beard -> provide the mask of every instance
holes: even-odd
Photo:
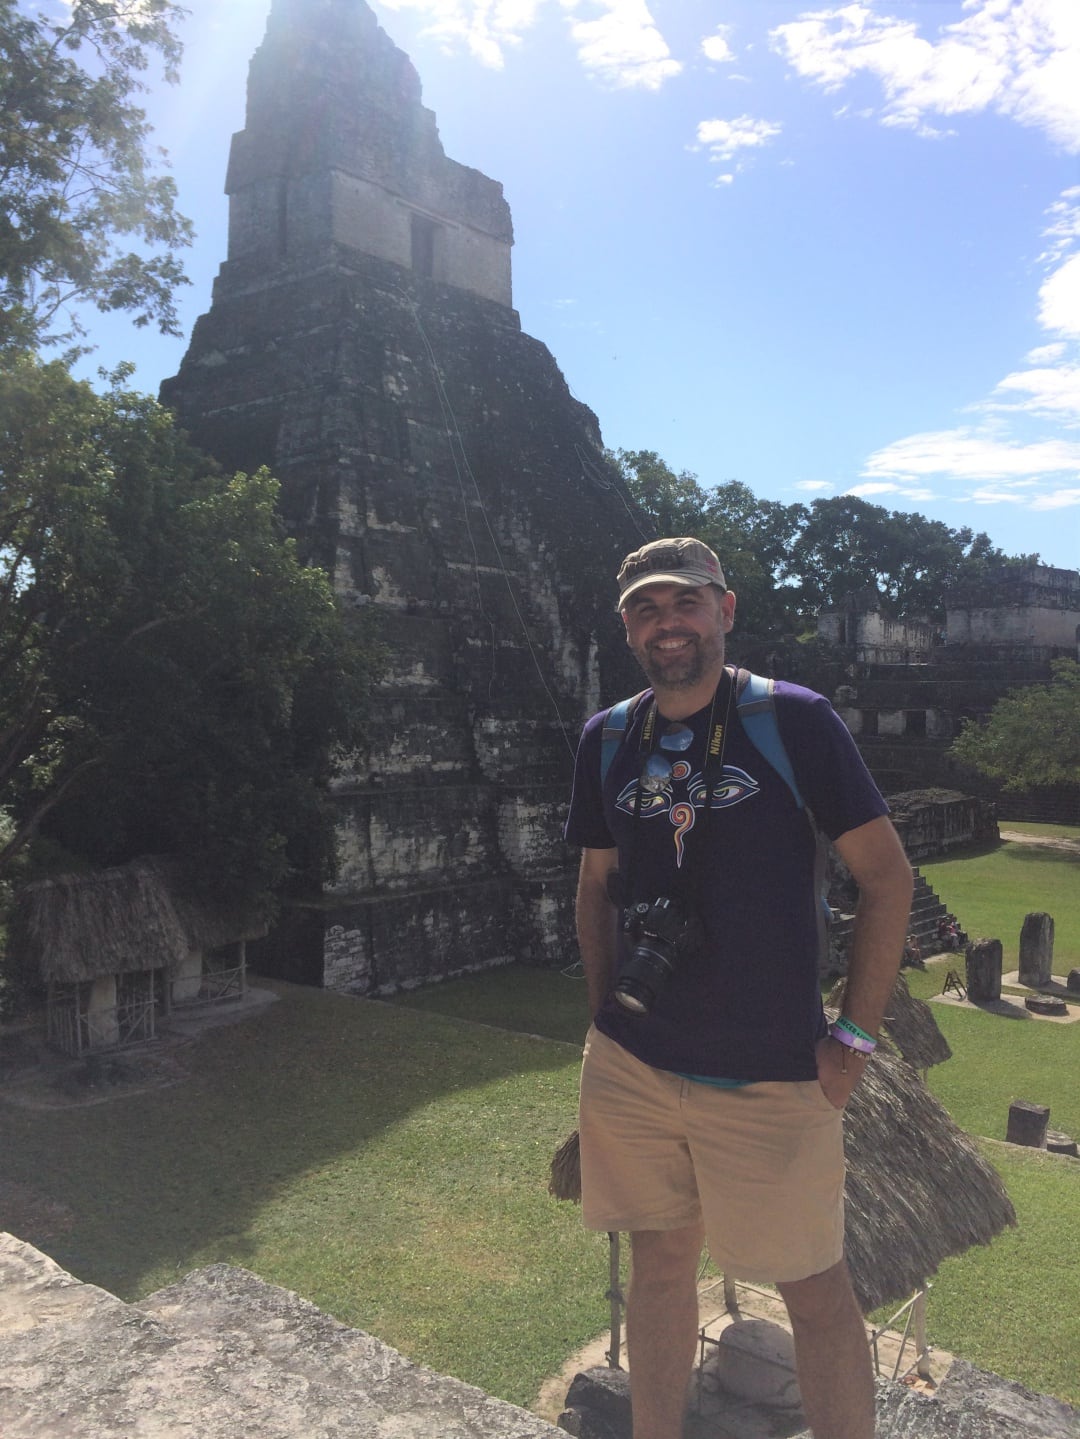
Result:
[[[722,669],[724,661],[724,649],[723,634],[703,637],[689,635],[679,637],[691,640],[689,647],[675,652],[661,650],[655,646],[633,651],[654,691],[677,691],[695,688],[713,668]]]

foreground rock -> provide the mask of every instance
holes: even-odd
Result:
[[[554,1439],[555,1429],[532,1414],[414,1364],[372,1336],[344,1326],[289,1291],[269,1285],[243,1270],[219,1264],[195,1272],[137,1305],[128,1305],[97,1287],[77,1281],[44,1255],[7,1234],[0,1236],[0,1434],[11,1439],[255,1439],[429,1439]]]
[[[0,1235],[0,1434],[5,1439],[274,1439],[557,1439],[558,1431],[535,1415],[410,1362],[369,1334],[346,1327],[289,1291],[270,1285],[244,1270],[218,1264],[198,1271],[134,1306],[77,1280],[36,1249],[9,1235]],[[1080,1439],[1080,1414],[1069,1406],[956,1361],[933,1398],[881,1381],[878,1387],[878,1439]],[[686,1426],[689,1439],[810,1439],[798,1410],[755,1402],[761,1391],[742,1389],[742,1398],[716,1391]],[[559,1425],[584,1439],[625,1439],[629,1434],[629,1400],[624,1372],[598,1368],[576,1377]],[[784,1354],[755,1352],[783,1368]]]
[[[877,1380],[877,1439],[1079,1439],[1080,1411],[1054,1398],[1038,1394],[956,1359],[933,1396],[884,1380]],[[692,1402],[686,1429],[687,1439],[813,1439],[802,1416],[785,1405],[755,1403],[752,1399],[714,1393],[705,1397],[699,1393]],[[630,1439],[630,1408],[628,1381],[626,1373],[598,1367],[576,1376],[558,1424],[577,1439]]]

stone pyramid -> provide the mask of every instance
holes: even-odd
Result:
[[[229,253],[178,374],[161,393],[196,440],[230,469],[269,465],[281,481],[285,521],[307,556],[327,568],[346,603],[373,607],[390,662],[375,701],[366,748],[343,759],[337,783],[341,869],[336,892],[293,907],[257,963],[283,976],[366,994],[505,961],[559,962],[573,958],[570,915],[573,863],[560,838],[577,733],[587,713],[637,687],[614,610],[613,576],[622,555],[648,538],[605,457],[596,417],[573,397],[548,348],[522,332],[511,294],[512,219],[500,184],[446,157],[411,61],[384,33],[364,0],[274,0],[264,40],[251,62],[245,129],[233,138],[226,188],[230,199]]]

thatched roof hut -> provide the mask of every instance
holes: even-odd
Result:
[[[934,1273],[945,1258],[960,1254],[976,1244],[986,1244],[1017,1219],[1001,1179],[965,1132],[958,1127],[908,1063],[882,1045],[875,1054],[846,1108],[844,1130],[847,1162],[845,1251],[855,1292],[864,1311],[905,1298]]]
[[[78,983],[106,976],[161,969],[174,973],[192,951],[207,951],[264,934],[267,927],[258,917],[237,907],[204,903],[195,897],[174,861],[149,856],[115,868],[84,874],[68,874],[29,883],[19,889],[8,946],[21,965],[40,974],[44,980],[62,984]]]
[[[845,1253],[862,1312],[905,1299],[931,1277],[945,1258],[963,1253],[975,1244],[986,1244],[1016,1219],[1001,1178],[921,1081],[915,1070],[886,1046],[880,1046],[847,1106],[844,1127],[847,1164]],[[558,1198],[580,1200],[580,1174],[576,1131],[558,1150],[552,1164],[550,1190]]]
[[[938,1026],[930,1005],[911,995],[904,975],[898,972],[882,1024],[883,1031],[904,1059],[915,1069],[924,1070],[949,1059],[952,1053],[947,1041]],[[826,1008],[837,1014],[843,1008],[844,981],[841,981],[826,999]]]
[[[76,984],[105,976],[175,968],[189,952],[189,941],[162,875],[152,863],[138,862],[89,874],[68,874],[28,883],[18,891],[8,947],[25,967],[34,969],[48,982]]]
[[[226,903],[219,899],[212,901],[197,894],[177,862],[166,857],[152,857],[140,862],[152,869],[160,876],[187,937],[189,949],[206,952],[231,944],[263,937],[269,926],[259,913],[238,903]]]

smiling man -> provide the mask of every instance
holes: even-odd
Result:
[[[577,902],[578,935],[592,1018],[582,1071],[580,1123],[583,1219],[590,1228],[631,1233],[632,1271],[626,1323],[635,1439],[679,1439],[698,1325],[696,1277],[702,1242],[729,1277],[777,1283],[792,1321],[804,1409],[817,1439],[871,1439],[874,1429],[873,1381],[866,1337],[843,1260],[843,1108],[868,1061],[902,954],[911,901],[912,873],[880,795],[843,724],[823,697],[777,681],[769,708],[804,801],[860,886],[844,1014],[827,1028],[818,983],[819,928],[813,827],[788,783],[762,754],[738,715],[743,673],[725,665],[725,643],[736,609],[716,554],[699,540],[685,537],[654,542],[627,556],[618,574],[619,603],[628,642],[652,686],[634,704],[592,717],[581,736],[566,836],[583,848]]]

